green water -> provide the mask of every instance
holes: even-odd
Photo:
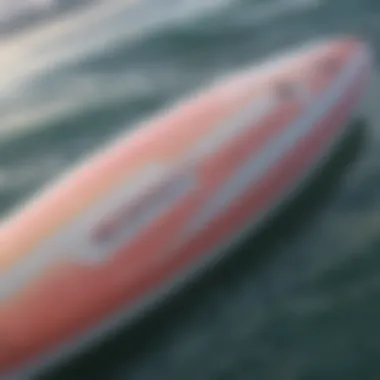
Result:
[[[378,324],[380,313],[380,260],[377,255],[380,244],[380,190],[379,78],[376,72],[366,106],[367,125],[354,131],[332,162],[305,194],[260,235],[247,242],[223,265],[173,303],[130,331],[126,331],[88,357],[48,377],[52,379],[163,379],[167,380],[206,379],[380,379],[379,365],[380,331]],[[16,202],[37,189],[82,156],[120,131],[223,73],[253,61],[279,49],[317,37],[339,33],[357,33],[369,39],[377,54],[380,48],[380,6],[376,1],[342,0],[302,3],[288,2],[287,6],[243,0],[197,11],[197,2],[188,3],[186,10],[175,13],[173,1],[160,1],[136,11],[132,18],[128,12],[121,12],[93,36],[95,40],[103,33],[113,33],[116,43],[105,45],[92,55],[88,52],[80,59],[55,61],[54,72],[37,55],[44,47],[27,47],[31,62],[41,65],[41,74],[28,77],[16,85],[17,73],[8,86],[1,109],[0,124],[5,131],[0,153],[0,206],[4,213]],[[91,33],[81,31],[77,42],[90,45]],[[66,42],[53,48],[55,55],[65,50]],[[22,129],[17,138],[10,136],[15,129]],[[138,26],[145,29],[143,35],[137,34]]]

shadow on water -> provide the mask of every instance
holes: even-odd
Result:
[[[197,307],[197,303],[201,302],[225,282],[229,282],[236,276],[252,275],[252,269],[254,265],[259,272],[276,253],[278,245],[283,245],[289,239],[300,234],[307,229],[337,192],[342,178],[347,172],[365,146],[367,132],[366,123],[361,120],[354,122],[345,138],[326,164],[318,170],[302,192],[293,200],[282,207],[262,229],[241,243],[218,267],[211,271],[207,271],[201,278],[193,282],[176,297],[164,303],[157,309],[124,330],[119,332],[110,338],[103,344],[75,361],[44,376],[40,380],[63,380],[78,379],[91,380],[107,378],[112,378],[112,373],[123,367],[128,369],[128,363],[135,364],[144,359],[144,352],[154,350],[174,328],[179,329],[191,316],[191,310]],[[252,255],[252,251],[259,253]]]

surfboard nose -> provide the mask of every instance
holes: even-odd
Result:
[[[336,49],[345,67],[349,66],[353,68],[352,82],[356,82],[356,90],[361,93],[359,101],[355,111],[356,116],[365,116],[365,104],[367,101],[370,94],[370,81],[373,74],[375,65],[374,62],[375,61],[374,52],[370,44],[359,38],[352,37],[341,40],[337,44]]]
[[[373,52],[371,47],[369,43],[357,37],[347,37],[339,39],[332,43],[331,48],[328,54],[332,57],[341,62],[342,65],[356,64],[364,70],[372,71],[373,65]]]
[[[331,40],[315,57],[313,64],[314,80],[329,83],[336,83],[342,75],[346,77],[349,86],[354,86],[358,92],[367,91],[367,85],[372,74],[374,66],[374,60],[372,48],[366,41],[356,37],[344,37]]]

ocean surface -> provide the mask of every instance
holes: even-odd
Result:
[[[178,297],[131,329],[124,331],[87,356],[52,374],[47,374],[46,379],[126,380],[211,380],[380,379],[380,248],[380,77],[376,71],[365,106],[365,121],[353,125],[344,143],[303,194],[262,231],[245,242],[222,264]],[[8,210],[92,150],[182,97],[210,83],[219,76],[262,59],[273,53],[316,39],[349,33],[364,37],[371,43],[377,55],[380,51],[380,2],[376,0],[152,0],[140,1],[100,0],[55,17],[0,37],[0,211],[4,216]]]

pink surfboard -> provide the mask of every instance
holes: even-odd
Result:
[[[363,42],[354,38],[340,38],[309,46],[275,58],[237,73],[144,123],[87,159],[7,215],[0,223],[0,371],[2,379],[23,378],[81,351],[135,316],[217,259],[248,231],[265,221],[270,213],[290,196],[331,151],[346,129],[349,120],[355,115],[369,80],[372,68],[372,50]]]

